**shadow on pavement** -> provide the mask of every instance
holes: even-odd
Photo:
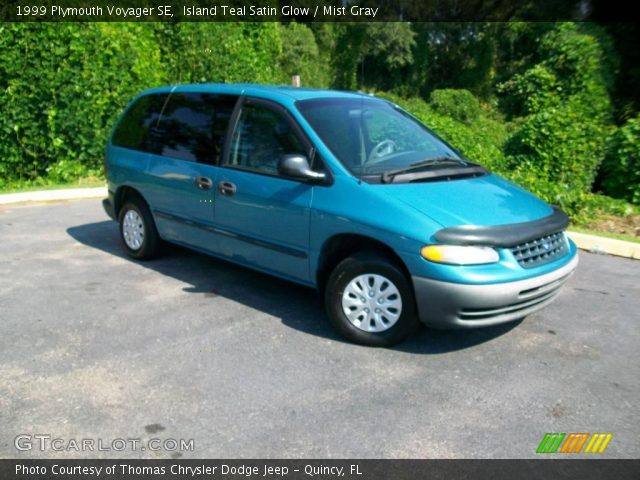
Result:
[[[333,340],[347,342],[334,332],[325,316],[323,305],[315,290],[248,269],[213,257],[173,245],[167,245],[162,257],[149,261],[138,261],[127,256],[120,242],[117,224],[111,220],[69,227],[66,232],[78,242],[179,280],[190,285],[182,290],[191,293],[198,293],[210,297],[221,296],[278,318],[287,326],[306,333]],[[503,325],[474,330],[442,331],[423,328],[415,335],[393,349],[410,353],[439,354],[469,348],[502,335],[517,326],[520,322],[513,322]]]

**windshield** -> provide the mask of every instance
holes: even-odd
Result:
[[[463,167],[469,165],[459,154],[432,133],[427,128],[405,112],[388,102],[377,99],[365,98],[361,99],[349,98],[323,98],[296,102],[297,107],[322,140],[343,165],[356,176],[377,177],[389,172],[393,174],[407,170],[442,168],[444,163],[448,169],[456,165]]]

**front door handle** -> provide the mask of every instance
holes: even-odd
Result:
[[[198,189],[203,190],[208,190],[212,188],[213,184],[212,180],[210,178],[201,176],[197,176],[195,180],[195,183]]]
[[[218,185],[218,189],[221,194],[227,196],[231,196],[235,194],[237,189],[235,184],[232,183],[227,181],[221,181]]]

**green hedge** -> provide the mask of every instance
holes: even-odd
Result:
[[[300,74],[304,85],[328,87],[331,77],[330,53],[320,51],[312,30],[304,24],[283,25],[275,22],[253,23],[183,23],[13,23],[0,25],[0,177],[0,189],[15,185],[67,182],[86,175],[100,175],[105,144],[116,118],[134,95],[145,89],[165,84],[209,82],[288,83],[292,74]],[[333,39],[332,28],[318,28],[318,37],[326,47]]]
[[[82,176],[101,174],[104,150],[109,133],[117,117],[134,95],[147,88],[170,83],[211,81],[228,82],[259,82],[272,83],[278,79],[281,53],[281,26],[276,23],[157,23],[7,23],[0,26],[0,188],[6,188],[14,184],[39,184],[71,181]]]
[[[17,180],[37,182],[46,176],[52,181],[67,181],[90,172],[99,171],[108,133],[118,114],[134,94],[145,88],[162,83],[165,74],[151,28],[147,24],[93,23],[84,25],[65,23],[12,23],[0,25],[0,106],[0,187]]]
[[[371,27],[363,24],[197,23],[6,23],[0,27],[0,189],[16,184],[70,181],[88,174],[100,175],[105,143],[117,116],[136,93],[156,85],[191,82],[236,82],[289,83],[291,74],[301,74],[303,85],[323,87],[339,86],[357,89],[360,60],[366,59],[370,70],[394,72],[394,86],[402,79],[404,87],[393,91],[411,91],[407,67],[419,53],[416,37],[408,24]],[[386,95],[415,115],[470,158],[524,185],[550,202],[560,204],[575,217],[595,204],[590,190],[601,163],[602,185],[609,195],[640,203],[640,121],[637,117],[618,130],[613,126],[610,100],[618,61],[609,37],[595,25],[564,22],[535,29],[535,39],[496,87],[497,98],[485,96],[482,102],[466,89],[433,90],[428,100]],[[622,203],[608,202],[612,210],[621,208]],[[457,33],[461,26],[440,33]]]
[[[165,80],[166,83],[238,82],[259,83],[273,82],[278,73],[278,62],[281,51],[280,25],[272,22],[258,23],[216,23],[183,22],[176,24],[160,24],[156,25],[157,42],[163,53],[163,62],[168,68],[168,76]]]
[[[472,93],[467,90],[461,89],[441,89],[432,91],[430,98],[430,103],[435,111],[445,116],[451,117],[455,120],[469,124],[475,120],[480,116],[481,110],[480,102]]]
[[[589,24],[560,23],[546,33],[539,41],[539,61],[497,87],[502,96],[501,105],[508,117],[513,120],[514,131],[505,145],[506,173],[513,179],[549,202],[560,205],[575,217],[587,209],[586,205],[590,203],[590,193],[599,167],[604,159],[606,139],[612,129],[612,108],[610,99],[616,62],[612,46],[601,30]]]
[[[606,193],[614,197],[625,199],[640,206],[640,115],[627,121],[625,125],[614,132],[608,140],[607,153],[603,166],[604,179],[602,183]]]
[[[306,25],[293,22],[281,27],[281,36],[283,47],[279,59],[279,83],[289,84],[293,75],[300,75],[303,86],[326,88],[330,86],[331,68],[329,59],[322,55],[313,31]],[[323,32],[319,30],[318,37]]]
[[[553,184],[578,192],[590,192],[597,169],[604,157],[605,142],[608,128],[600,122],[585,116],[581,107],[572,101],[558,107],[545,109],[539,113],[527,117],[508,141],[506,147],[508,158],[507,168],[516,172],[525,171],[535,177],[537,183]]]

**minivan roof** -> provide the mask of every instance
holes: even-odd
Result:
[[[318,98],[354,98],[371,97],[367,94],[354,92],[298,87],[255,84],[235,84],[213,83],[205,83],[201,84],[190,84],[166,86],[151,89],[144,92],[144,94],[154,93],[183,92],[214,93],[222,94],[249,95],[254,95],[282,101],[289,100],[304,100]]]

